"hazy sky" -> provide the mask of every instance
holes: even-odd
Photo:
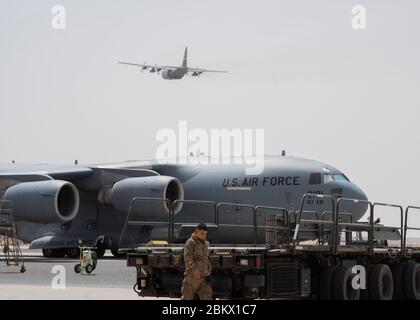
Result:
[[[77,159],[82,163],[90,163],[153,158],[159,143],[154,139],[158,130],[164,128],[177,129],[179,120],[187,120],[190,128],[265,129],[265,151],[270,154],[280,154],[283,148],[288,154],[321,160],[340,168],[374,200],[420,204],[420,119],[419,115],[420,51],[420,1],[347,1],[218,1],[177,1],[41,0],[0,0],[0,161],[70,163]],[[189,66],[229,70],[229,74],[205,74],[199,79],[188,77],[178,81],[166,81],[154,74],[139,72],[138,68],[116,64],[118,60],[180,65],[185,45],[189,47]],[[358,4],[365,5],[367,12],[367,30],[355,30],[351,28],[352,7]],[[67,30],[52,30],[51,25],[51,10],[56,4],[66,7]]]

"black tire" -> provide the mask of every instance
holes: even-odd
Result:
[[[52,250],[50,249],[42,249],[42,253],[44,257],[48,258],[52,257]]]
[[[338,267],[332,266],[329,267],[326,267],[321,270],[320,280],[319,287],[319,298],[322,300],[331,300],[333,296],[332,289],[333,278],[334,274]]]
[[[118,253],[118,248],[111,248],[111,252],[114,257],[119,258],[125,258],[125,254],[122,254]]]
[[[352,267],[350,266],[342,267],[338,268],[334,274],[333,279],[333,294],[335,300],[359,300],[360,296],[360,289],[354,289],[352,285],[352,280],[355,276],[352,272]]]
[[[320,291],[320,287],[319,289],[320,283],[320,278],[321,268],[315,268],[311,270],[311,296],[314,296],[319,297]]]
[[[96,252],[93,251],[92,253],[92,257],[93,269],[96,269],[97,264],[97,260],[98,260]]]
[[[53,249],[53,256],[57,258],[64,258],[66,254],[66,249],[62,248],[58,249]]]
[[[43,256],[49,258],[62,258],[64,257],[66,253],[65,249],[42,249]]]
[[[420,264],[414,262],[410,262],[404,266],[402,279],[404,294],[406,299],[411,300],[420,300]]]
[[[67,256],[70,258],[75,259],[80,257],[80,249],[78,247],[74,247],[72,248],[68,248],[67,251]]]
[[[95,252],[96,252],[98,259],[100,259],[104,257],[106,251],[106,247],[105,246],[102,242],[98,242],[96,246]]]
[[[369,291],[369,282],[370,272],[371,272],[374,265],[371,264],[366,266],[365,267],[366,272],[365,277],[366,275],[365,284],[365,289],[361,289],[360,292],[360,300],[370,300]]]
[[[81,264],[76,264],[74,268],[75,273],[80,273],[82,270]]]
[[[392,272],[389,266],[385,264],[376,264],[372,269],[369,275],[368,283],[369,289],[369,295],[371,300],[392,300],[393,296],[393,277]]]
[[[391,269],[393,276],[393,288],[394,286],[393,299],[396,300],[403,300],[405,299],[404,295],[403,282],[403,272],[405,267],[405,263],[397,263],[392,265],[391,264]]]
[[[93,265],[89,264],[85,267],[85,269],[86,273],[90,274],[94,269]]]
[[[258,298],[260,294],[260,287],[255,287],[253,288],[245,288],[244,293],[244,298],[247,300],[254,300]]]

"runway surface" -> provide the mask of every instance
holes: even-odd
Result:
[[[97,268],[90,275],[86,274],[76,274],[73,269],[78,260],[66,258],[44,258],[40,250],[30,250],[24,249],[23,252],[26,270],[26,273],[20,273],[19,267],[11,266],[6,266],[2,258],[0,264],[0,300],[9,299],[111,299],[145,299],[138,296],[132,289],[135,282],[136,274],[135,268],[127,267],[125,259],[115,259],[108,251],[103,259],[98,260]],[[59,270],[61,275],[65,276],[58,278],[57,270]]]

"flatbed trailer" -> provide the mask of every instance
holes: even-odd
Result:
[[[411,213],[416,210],[420,211],[420,207],[409,206],[404,210],[402,206],[364,201],[368,207],[370,218],[368,223],[344,221],[348,214],[340,212],[340,203],[347,201],[361,202],[359,200],[336,198],[326,195],[305,194],[302,199],[300,210],[296,212],[286,211],[282,208],[264,207],[277,212],[280,224],[260,226],[253,224],[255,241],[261,228],[270,235],[270,243],[225,244],[219,243],[210,244],[209,256],[212,267],[212,285],[214,297],[226,299],[264,299],[293,298],[354,300],[363,299],[382,300],[397,299],[420,300],[420,248],[407,246],[407,230],[420,230],[409,225],[408,220]],[[133,288],[136,293],[142,296],[167,297],[180,298],[184,271],[183,252],[183,244],[168,242],[151,243],[118,250],[127,255],[127,266],[136,268],[136,281]],[[393,227],[385,226],[375,223],[375,208],[382,206],[393,207],[401,213],[401,225]],[[319,214],[317,219],[305,219],[304,206],[308,198],[320,198],[332,202],[332,211]],[[175,220],[173,214],[168,223],[168,240],[173,239]],[[214,218],[216,230],[220,227],[217,210]],[[302,235],[312,231],[312,239],[302,239]],[[144,200],[143,198],[134,198],[132,203]],[[129,211],[126,224],[130,224]],[[363,238],[362,233],[367,234],[367,239]],[[280,233],[281,237],[271,236]],[[259,207],[254,207],[256,214]],[[313,237],[315,229],[317,237]]]

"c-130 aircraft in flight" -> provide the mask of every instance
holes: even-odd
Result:
[[[232,161],[228,164],[190,164],[180,161],[163,164],[159,161],[132,161],[115,164],[99,165],[54,165],[0,164],[0,198],[4,203],[12,203],[12,216],[16,223],[18,238],[30,243],[30,248],[43,250],[44,257],[78,256],[78,239],[89,245],[96,246],[100,258],[108,248],[114,255],[118,255],[119,242],[132,199],[136,197],[165,198],[172,203],[176,200],[196,200],[278,207],[297,211],[304,193],[314,193],[363,200],[367,199],[365,193],[339,170],[330,165],[318,161],[283,155],[279,156],[264,156],[264,168],[262,173],[250,176],[245,174],[246,165]],[[163,239],[166,229],[152,223],[158,221],[167,221],[169,209],[167,203],[147,201],[132,209],[136,220],[151,221],[150,225],[133,225],[125,231],[130,243],[146,243],[154,239]],[[177,221],[195,223],[212,221],[214,214],[202,207],[184,205],[175,206],[174,211]],[[219,243],[246,243],[251,238],[252,230],[248,228],[230,229],[219,230]],[[252,217],[235,205],[220,216],[224,223],[252,225]],[[365,214],[367,207],[364,203],[347,203],[342,209],[352,214],[353,221],[357,221]],[[191,233],[190,225],[181,223],[176,226],[176,241],[183,242]],[[327,202],[312,201],[305,209],[321,212],[332,210]],[[258,224],[264,224],[264,217],[258,217]],[[264,244],[265,238],[263,234],[257,240]],[[0,216],[0,221],[6,217]]]
[[[192,68],[188,67],[187,62],[187,48],[186,46],[184,53],[183,61],[181,66],[166,66],[154,65],[140,64],[125,62],[119,62],[117,63],[140,67],[141,71],[148,70],[152,73],[157,73],[161,72],[162,78],[166,80],[178,80],[183,78],[185,74],[191,73],[191,76],[199,76],[203,73],[207,72],[220,73],[225,73],[228,71],[208,70],[209,69]]]

